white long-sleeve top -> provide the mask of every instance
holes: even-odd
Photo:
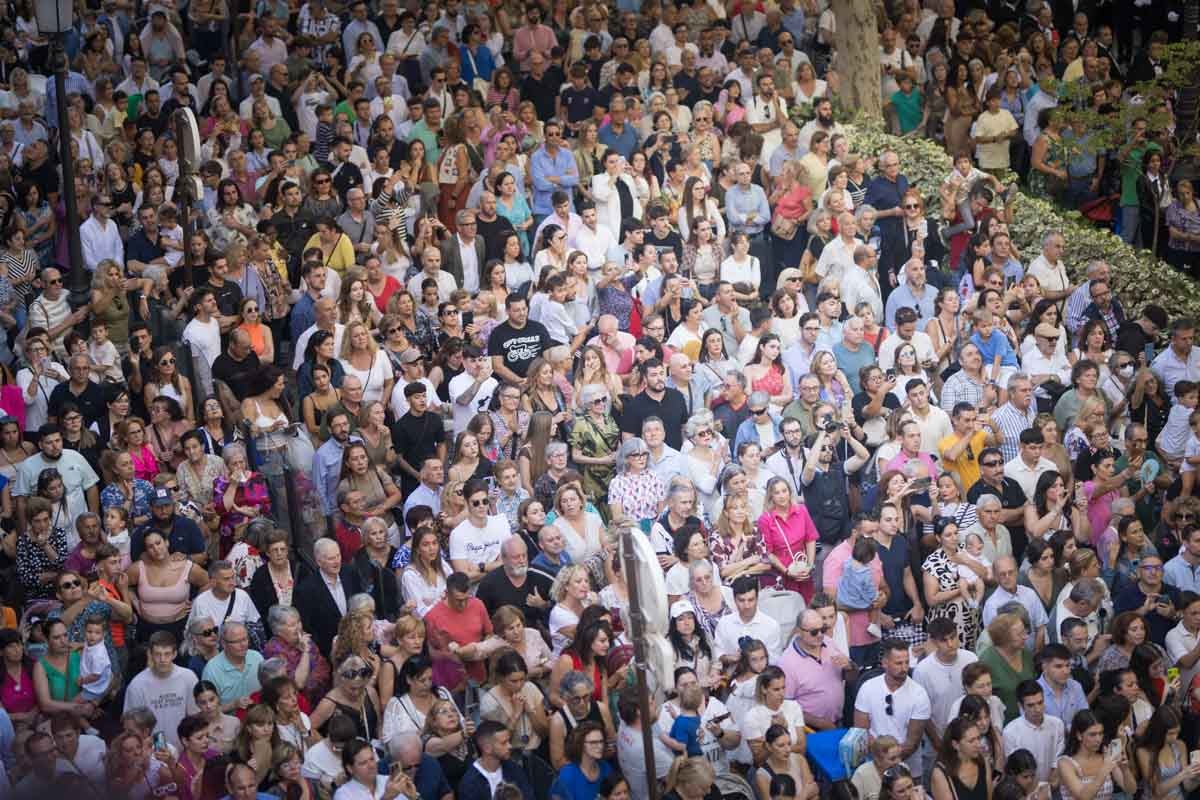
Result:
[[[85,267],[90,272],[95,272],[98,264],[105,259],[111,259],[123,268],[125,260],[124,253],[124,246],[117,224],[110,219],[102,225],[95,216],[91,216],[80,226],[81,249]]]

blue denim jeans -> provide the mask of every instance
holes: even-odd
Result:
[[[1120,237],[1124,243],[1136,246],[1138,245],[1139,237],[1140,210],[1138,206],[1121,206],[1121,224]]]

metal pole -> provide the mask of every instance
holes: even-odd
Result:
[[[62,192],[66,214],[70,289],[69,301],[72,307],[81,307],[90,300],[90,283],[84,267],[79,231],[81,223],[77,202],[73,159],[71,153],[71,139],[67,112],[66,81],[69,67],[63,39],[64,34],[55,34],[54,41],[56,108],[58,123],[59,154],[62,170]]]
[[[647,793],[648,800],[659,800],[659,791],[652,735],[654,721],[651,717],[651,707],[647,674],[645,634],[645,620],[643,606],[640,601],[640,589],[632,538],[634,534],[631,524],[622,524],[621,543],[624,573],[629,596],[630,626],[634,650],[634,665],[637,677],[638,704],[642,730],[643,752],[646,767]]]

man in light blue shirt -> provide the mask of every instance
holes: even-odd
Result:
[[[1044,692],[1046,715],[1061,719],[1068,730],[1075,715],[1079,712],[1088,708],[1088,701],[1080,683],[1071,677],[1071,653],[1064,644],[1049,644],[1041,652],[1041,660],[1042,674],[1038,681]]]
[[[935,288],[926,283],[926,267],[920,259],[910,259],[903,267],[905,277],[888,297],[885,310],[886,326],[892,330],[896,330],[896,313],[902,308],[910,308],[916,310],[918,317],[917,324],[919,329],[924,329],[925,324],[936,315],[935,304],[938,292]]]
[[[326,422],[331,437],[315,453],[313,467],[314,479],[324,512],[330,518],[337,509],[336,500],[336,493],[341,471],[343,451],[351,441],[362,441],[357,437],[350,437],[350,414],[343,410],[335,410],[327,417]]]
[[[1181,591],[1187,591],[1200,593],[1200,568],[1200,528],[1192,528],[1188,534],[1179,553],[1165,564],[1163,582]]]
[[[203,672],[203,680],[212,682],[216,688],[222,706],[227,708],[242,698],[246,698],[261,689],[258,674],[259,667],[264,659],[261,653],[250,648],[249,631],[240,623],[229,621],[222,626],[221,633],[223,648],[221,652],[207,663]]]
[[[551,197],[556,190],[567,190],[570,196],[570,190],[579,184],[578,170],[573,155],[563,147],[562,130],[561,125],[556,121],[549,121],[544,124],[545,144],[534,152],[531,158],[531,173],[533,185],[533,203],[532,210],[536,223],[553,212]]]
[[[735,175],[737,183],[726,192],[726,211],[730,229],[744,233],[753,238],[759,237],[770,222],[771,213],[767,197],[761,186],[751,184],[752,169],[748,163],[740,162],[735,168]]]

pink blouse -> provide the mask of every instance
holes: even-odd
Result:
[[[790,509],[786,518],[782,518],[775,511],[766,511],[760,516],[757,525],[766,550],[780,560],[785,566],[802,557],[807,557],[806,547],[809,542],[816,542],[818,538],[816,529],[805,507],[800,504],[793,504]],[[776,582],[786,589],[800,592],[808,602],[815,591],[811,575],[808,580],[802,582],[789,577],[779,577]]]

